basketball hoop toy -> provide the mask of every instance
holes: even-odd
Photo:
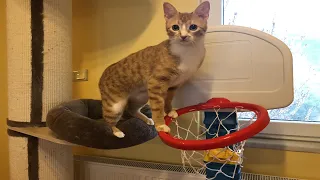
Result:
[[[267,110],[259,105],[247,103],[236,102],[232,102],[224,98],[212,98],[206,102],[191,106],[186,107],[176,110],[179,120],[165,115],[165,122],[171,129],[171,133],[166,133],[162,131],[159,132],[160,139],[167,145],[181,151],[181,159],[184,170],[188,173],[192,173],[206,175],[206,179],[210,180],[215,179],[241,179],[241,171],[243,159],[243,153],[246,140],[260,132],[269,124],[270,120]],[[204,111],[204,119],[201,121],[199,117],[195,112]],[[182,118],[189,115],[189,117],[185,119]],[[192,116],[190,119],[190,113]]]

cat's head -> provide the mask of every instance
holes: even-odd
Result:
[[[207,1],[202,2],[193,12],[189,13],[184,13],[178,12],[174,6],[169,3],[165,2],[163,5],[164,12],[164,16],[166,21],[166,27],[167,33],[171,42],[185,44],[190,44],[194,43],[203,38],[207,30],[207,22],[209,15],[210,7],[210,3]]]

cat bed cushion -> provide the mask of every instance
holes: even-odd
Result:
[[[101,100],[85,99],[78,99],[63,103],[53,108],[48,112],[46,121],[48,126],[58,138],[76,144],[88,147],[102,149],[116,149],[129,147],[141,144],[154,138],[158,135],[154,126],[148,125],[140,119],[134,118],[125,112],[116,126],[125,133],[125,138],[118,138],[113,135],[110,127],[106,124],[102,118],[102,105]],[[151,119],[151,112],[150,108],[147,104],[141,111],[143,113]]]

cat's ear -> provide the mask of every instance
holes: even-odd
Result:
[[[164,14],[165,19],[167,20],[175,16],[178,12],[174,6],[167,2],[164,2],[163,6]]]
[[[210,3],[207,1],[202,2],[195,10],[194,13],[197,15],[201,18],[205,20],[207,20],[209,17],[210,7]]]

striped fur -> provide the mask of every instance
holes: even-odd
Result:
[[[111,126],[115,135],[120,138],[124,137],[124,133],[115,127],[120,119],[126,109],[132,115],[144,121],[150,125],[155,124],[156,130],[167,132],[171,130],[164,123],[164,114],[170,112],[172,108],[171,103],[177,89],[191,77],[202,64],[205,52],[204,43],[204,37],[207,27],[207,18],[202,17],[208,17],[210,6],[208,2],[203,2],[194,12],[188,13],[179,13],[170,3],[164,3],[164,10],[167,32],[169,39],[162,42],[157,45],[147,47],[130,55],[105,69],[100,79],[99,84],[103,107],[103,117],[107,123]],[[149,100],[152,112],[152,120],[140,113],[140,110]],[[190,29],[190,25],[197,25],[197,30]],[[178,30],[173,29],[173,25],[177,25],[182,28]],[[182,36],[188,36],[184,40]]]

